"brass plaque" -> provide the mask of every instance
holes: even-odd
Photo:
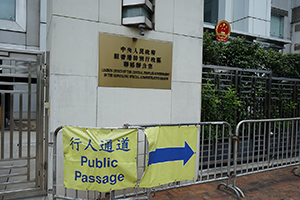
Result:
[[[120,36],[99,33],[99,63],[98,82],[98,86],[103,87],[119,87],[142,88],[171,89],[172,56],[172,43],[141,39],[132,38]]]

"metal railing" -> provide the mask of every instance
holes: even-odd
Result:
[[[296,165],[300,163],[300,118],[287,118],[283,119],[275,119],[253,120],[245,120],[238,123],[235,134],[236,138],[234,146],[234,174],[233,187],[236,187],[236,177],[261,172]],[[240,192],[243,197],[244,195],[241,190]]]
[[[208,65],[203,65],[202,82],[202,89],[205,95],[210,95],[205,93],[205,91],[210,91],[211,88],[215,88],[218,96],[222,98],[228,92],[230,88],[235,90],[237,98],[242,102],[242,106],[240,108],[236,107],[234,118],[235,120],[235,124],[244,119],[282,118],[297,117],[299,116],[300,104],[296,103],[300,101],[300,79],[287,78],[281,77],[273,77],[271,71],[252,69],[247,69],[231,67]],[[203,113],[202,119],[206,119],[205,113]],[[217,119],[221,121],[225,119]]]
[[[54,133],[53,156],[53,165],[54,169],[53,180],[53,198],[66,199],[100,199],[101,197],[109,195],[111,199],[150,199],[151,192],[154,196],[156,191],[159,191],[174,188],[215,181],[226,180],[226,183],[220,183],[219,188],[223,186],[234,191],[240,200],[240,193],[236,187],[234,187],[230,184],[231,180],[230,172],[233,171],[231,163],[233,162],[231,142],[232,133],[231,126],[226,122],[203,122],[199,123],[167,124],[159,124],[137,125],[126,124],[121,128],[138,129],[137,160],[138,184],[141,179],[146,167],[148,145],[144,130],[151,127],[162,126],[198,126],[198,136],[197,147],[199,150],[196,154],[196,160],[197,166],[194,180],[178,181],[148,189],[139,187],[128,189],[113,191],[109,191],[105,193],[101,193],[97,191],[83,191],[64,188],[62,183],[58,183],[57,178],[62,179],[58,173],[57,166],[57,160],[61,160],[58,155],[62,156],[62,152],[57,152],[57,140],[60,134],[58,134],[62,128],[62,127],[57,128]]]

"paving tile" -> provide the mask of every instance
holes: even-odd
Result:
[[[244,200],[300,200],[300,177],[295,175],[291,171],[292,167],[288,167],[264,172],[238,177],[236,183],[237,187],[241,189],[245,195],[245,198],[241,198]],[[151,199],[160,200],[166,200],[170,199],[175,200],[182,200],[186,199],[191,200],[195,199],[200,200],[218,200],[222,199],[226,200],[237,199],[237,197],[235,193],[229,189],[222,186],[221,189],[216,189],[221,182],[222,181],[215,181],[217,182],[212,182],[194,185],[180,188],[172,189],[165,191],[161,191],[156,193],[155,197],[151,197]]]

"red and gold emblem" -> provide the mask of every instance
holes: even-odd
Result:
[[[230,36],[231,29],[230,25],[226,20],[222,20],[217,23],[219,24],[217,24],[215,29],[217,37],[216,39],[221,42],[227,42],[228,40],[229,34]]]

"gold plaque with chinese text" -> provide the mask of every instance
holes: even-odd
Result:
[[[171,89],[172,56],[172,42],[162,42],[158,41],[141,39],[105,34],[99,33],[99,63],[98,82],[98,86],[103,87],[119,87],[142,88]]]

